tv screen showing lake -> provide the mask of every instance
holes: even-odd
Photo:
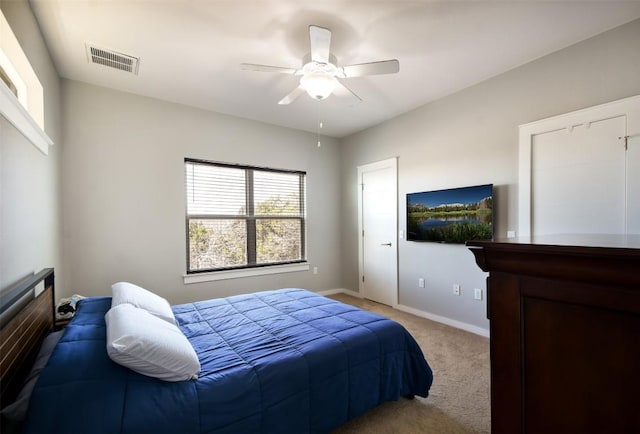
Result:
[[[407,239],[415,241],[426,241],[450,243],[464,243],[469,240],[492,239],[493,235],[492,220],[493,196],[493,188],[492,184],[476,186],[407,194]]]

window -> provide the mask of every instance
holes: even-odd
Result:
[[[44,132],[44,99],[43,88],[5,17],[1,10],[0,13],[0,114],[8,121],[44,154],[48,155],[48,147],[54,143]]]
[[[187,249],[187,274],[248,268],[304,262],[306,258],[305,245],[305,172],[252,167],[187,159],[185,163]]]
[[[9,76],[9,74],[5,72],[4,67],[3,69],[2,64],[0,64],[0,78],[8,88],[11,93],[17,98],[18,96],[18,92],[17,88]]]

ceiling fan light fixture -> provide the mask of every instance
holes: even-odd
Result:
[[[317,100],[322,100],[327,98],[332,93],[335,88],[335,83],[333,77],[329,74],[323,72],[307,73],[301,78],[300,83],[301,85],[311,97]]]

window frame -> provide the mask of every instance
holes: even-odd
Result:
[[[306,236],[307,221],[306,208],[306,172],[301,170],[281,169],[214,161],[185,157],[184,159],[185,217],[186,271],[184,277],[186,283],[193,283],[205,281],[284,272],[308,270]],[[188,214],[187,178],[187,167],[188,163],[236,169],[245,171],[245,193],[246,215],[208,214]],[[242,265],[195,270],[191,270],[190,239],[189,224],[191,220],[220,220],[222,219],[235,219],[245,221],[246,225],[247,242],[246,247],[247,263]],[[255,215],[254,204],[254,187],[253,176],[255,171],[268,172],[284,174],[294,174],[299,176],[299,194],[301,215],[297,216],[272,214],[268,215]],[[300,241],[301,259],[263,263],[257,263],[256,230],[256,222],[261,219],[266,220],[272,219],[300,221]]]
[[[0,78],[0,114],[9,122],[44,155],[48,155],[49,149],[54,143],[44,131],[44,95],[43,88],[34,70],[9,24],[2,10],[0,10],[0,27],[2,35],[0,39],[0,64],[10,85]]]

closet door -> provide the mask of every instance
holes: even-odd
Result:
[[[626,164],[624,140],[618,138],[625,135],[625,116],[613,118],[539,134],[532,137],[531,156],[531,193],[532,209],[531,222],[532,234],[536,235],[574,233],[594,234],[598,233],[625,234],[626,214]]]
[[[636,134],[630,133],[626,139],[627,145],[627,234],[640,234],[640,134]]]
[[[526,124],[519,127],[520,145],[519,155],[518,218],[518,231],[521,236],[576,233],[589,234],[640,234],[640,95]]]

